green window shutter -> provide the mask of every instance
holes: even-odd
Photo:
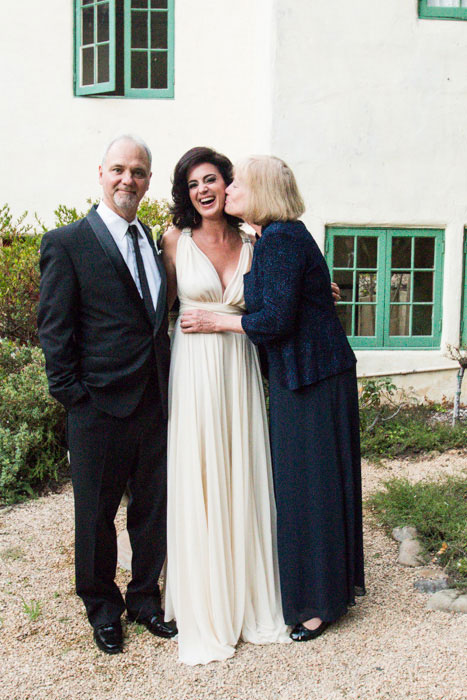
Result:
[[[427,19],[463,20],[467,20],[467,3],[463,0],[419,0],[419,17]]]
[[[464,231],[464,246],[463,250],[464,260],[463,285],[462,305],[461,310],[461,345],[467,348],[467,231]]]
[[[171,98],[174,94],[174,0],[124,0],[124,92],[126,97],[144,98]]]
[[[328,227],[326,232],[327,258],[332,278],[341,288],[342,300],[336,309],[351,343],[355,349],[378,348],[430,348],[439,347],[441,334],[441,310],[444,232],[440,230],[426,229],[405,229]]]
[[[115,0],[75,0],[75,54],[74,87],[75,95],[83,95],[104,94],[115,91],[115,53],[116,49],[115,32]]]

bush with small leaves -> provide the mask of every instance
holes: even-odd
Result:
[[[6,204],[0,211],[0,337],[8,338],[23,343],[31,343],[38,344],[38,339],[36,326],[37,308],[39,293],[39,256],[40,236],[35,234],[31,227],[22,223],[27,213],[14,222]]]
[[[0,502],[9,503],[24,499],[28,495],[33,495],[35,491],[48,481],[57,477],[58,471],[66,465],[66,454],[64,436],[64,420],[65,416],[63,408],[49,395],[42,352],[39,348],[32,345],[18,345],[6,339],[0,339]]]

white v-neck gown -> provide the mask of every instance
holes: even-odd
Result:
[[[257,351],[245,335],[232,333],[206,334],[182,334],[178,321],[173,334],[169,391],[168,488],[168,551],[165,602],[166,620],[176,619],[178,627],[179,660],[187,664],[202,664],[231,657],[239,639],[258,644],[290,641],[282,616],[277,559],[275,511],[266,414]],[[210,260],[193,241],[190,229],[184,229],[178,241],[176,264],[180,313],[187,309],[200,308],[217,312],[239,314],[244,311],[243,276],[250,268],[253,246],[245,234],[236,272],[224,292],[218,275]]]

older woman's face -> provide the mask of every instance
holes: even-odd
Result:
[[[187,181],[188,190],[191,202],[196,211],[204,218],[217,218],[223,215],[225,200],[225,190],[226,184],[220,172],[216,166],[210,163],[202,163],[195,166],[188,172]]]
[[[228,186],[225,192],[226,196],[225,212],[239,218],[244,218],[244,213],[246,212],[248,203],[249,193],[244,181],[235,174],[233,182]]]

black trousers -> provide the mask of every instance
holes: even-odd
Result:
[[[72,408],[68,415],[68,438],[75,505],[75,553],[76,591],[84,602],[90,623],[95,627],[116,621],[125,609],[135,615],[150,616],[162,608],[158,580],[166,555],[166,460],[167,426],[160,403],[157,382],[154,374],[150,379],[138,407],[129,417],[117,418],[96,409],[90,399],[85,399]],[[125,604],[115,581],[117,558],[116,530],[113,522],[126,485],[131,493],[127,510],[127,526],[132,548],[132,579],[127,588]]]

